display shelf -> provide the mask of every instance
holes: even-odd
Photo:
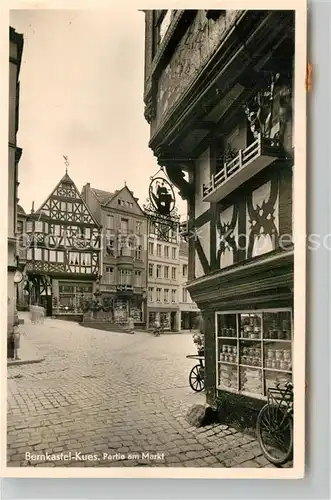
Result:
[[[239,366],[242,367],[248,368],[257,369],[261,370],[263,368],[261,364],[261,366],[252,365],[240,364],[239,362]]]
[[[263,339],[263,342],[279,342],[290,343],[293,341],[290,339]]]
[[[234,366],[238,366],[238,363],[236,362],[232,362],[222,361],[218,360],[218,363],[221,364]]]
[[[247,338],[239,337],[239,340],[244,341],[260,342],[261,342],[262,338],[261,337],[256,339]]]
[[[292,374],[292,371],[290,370],[285,370],[274,368],[269,368],[263,367],[263,370],[266,371],[278,372],[283,373]]]
[[[237,340],[237,337],[236,336],[232,337],[225,337],[219,336],[216,338],[224,340]]]

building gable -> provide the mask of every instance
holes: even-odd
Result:
[[[98,224],[87,205],[81,196],[76,186],[67,173],[65,175],[56,186],[47,199],[36,212],[36,214],[43,214],[49,218],[49,219],[98,226]]]
[[[106,206],[109,208],[120,210],[131,214],[143,216],[144,214],[138,203],[137,198],[134,197],[132,192],[131,192],[126,185],[125,187],[118,191],[113,196],[109,201]]]

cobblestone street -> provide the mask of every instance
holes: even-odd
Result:
[[[188,375],[195,362],[186,359],[185,355],[196,351],[190,334],[166,335],[156,338],[144,331],[133,335],[105,332],[81,327],[77,324],[48,319],[43,324],[33,325],[26,319],[22,327],[28,338],[45,358],[42,363],[8,367],[8,466],[111,466],[258,467],[271,466],[262,456],[257,442],[252,438],[226,426],[214,425],[197,429],[189,426],[185,419],[188,408],[196,403],[204,403],[205,395],[192,392],[188,383]],[[57,456],[58,460],[50,460],[45,457],[35,461],[35,455],[70,453],[72,457],[70,461]]]

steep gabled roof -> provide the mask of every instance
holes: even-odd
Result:
[[[100,204],[101,205],[105,207],[109,205],[112,200],[124,190],[128,191],[135,202],[138,208],[141,212],[143,215],[143,211],[138,203],[139,199],[135,197],[133,191],[132,191],[125,185],[124,187],[118,190],[115,190],[113,193],[106,191],[90,187],[91,191],[97,200]]]
[[[101,205],[106,205],[108,202],[113,197],[114,193],[108,192],[106,191],[93,188],[91,188],[91,190]]]
[[[42,210],[44,206],[47,202],[56,192],[60,185],[64,183],[66,184],[70,184],[75,190],[77,194],[77,196],[83,204],[87,211],[93,222],[96,226],[100,227],[100,225],[95,218],[90,209],[81,195],[74,182],[68,174],[67,171],[65,174],[56,185],[55,187],[44,202],[42,204],[34,213],[35,215],[42,214]]]

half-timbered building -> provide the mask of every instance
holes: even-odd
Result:
[[[189,10],[145,11],[145,117],[150,125],[150,145],[159,163],[187,201],[189,218],[185,236],[189,243],[189,277],[188,290],[202,312],[205,335],[205,383],[208,402],[213,403],[219,395],[241,394],[241,399],[263,400],[270,384],[290,380],[292,376],[293,265],[292,222],[292,174],[294,159],[292,136],[294,73],[294,11]]]
[[[101,229],[79,192],[73,181],[66,171],[63,177],[46,200],[37,211],[32,210],[26,221],[26,232],[29,239],[29,248],[27,252],[27,262],[26,269],[29,285],[30,303],[38,303],[46,307],[48,314],[74,316],[81,314],[84,302],[92,299],[95,291],[100,269],[100,237]]]

